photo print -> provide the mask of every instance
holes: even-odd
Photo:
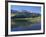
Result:
[[[44,12],[43,14],[44,10],[44,3],[36,3],[30,2],[32,3],[27,2],[29,3],[25,2],[27,3],[21,2],[22,3],[16,2],[8,2],[8,35],[13,35],[26,34],[38,34],[36,33],[40,34],[38,33],[44,33],[44,21],[43,23],[44,19]]]

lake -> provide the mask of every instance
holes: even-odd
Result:
[[[41,22],[37,22],[39,23],[32,24],[31,26],[25,27],[19,26],[21,27],[15,27],[15,25],[12,29],[11,27],[11,31],[23,31],[34,30],[40,30],[41,28]]]

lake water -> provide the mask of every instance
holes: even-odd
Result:
[[[41,28],[41,22],[39,22],[35,24],[30,25],[32,26],[26,27],[15,27],[11,28],[11,31],[21,31],[32,30],[40,30]]]

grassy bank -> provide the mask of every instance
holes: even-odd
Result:
[[[39,17],[31,18],[16,18],[12,20],[15,21],[23,21],[24,20],[35,23],[35,22],[39,22],[41,18],[40,15]]]

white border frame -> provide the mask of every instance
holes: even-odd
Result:
[[[20,3],[14,3],[8,2],[8,35],[18,34],[22,34],[33,33],[43,33],[43,5],[41,4],[32,4]],[[17,31],[11,32],[11,5],[16,5],[27,6],[41,6],[41,30],[37,30],[27,31]]]

